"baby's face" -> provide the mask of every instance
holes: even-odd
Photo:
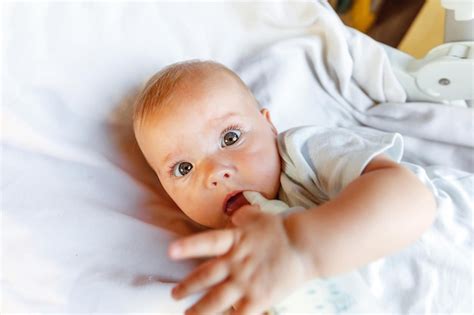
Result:
[[[271,122],[267,111],[259,111],[255,100],[236,80],[226,73],[217,73],[201,81],[188,85],[172,101],[161,108],[159,114],[136,132],[138,143],[148,161],[157,174],[164,188],[177,205],[193,220],[208,227],[219,228],[227,226],[230,221],[230,215],[246,201],[239,192],[250,190],[259,192],[268,199],[274,199],[278,194],[280,171],[280,158],[278,152],[276,138],[277,133]]]

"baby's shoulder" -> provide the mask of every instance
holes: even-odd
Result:
[[[302,126],[286,130],[278,135],[278,146],[280,154],[285,162],[287,160],[292,160],[297,157],[307,159],[318,157],[322,154],[329,156],[334,156],[349,155],[353,152],[370,151],[383,151],[388,148],[394,147],[401,152],[403,151],[403,140],[400,134],[396,133],[390,133],[360,126],[341,127],[337,126],[311,126]]]
[[[307,126],[300,126],[292,128],[280,133],[278,136],[278,142],[284,145],[295,144],[300,144],[310,142],[330,142],[335,144],[339,144],[337,139],[345,139],[347,141],[352,138],[365,138],[369,139],[391,137],[395,134],[361,126],[347,126],[349,127],[333,126],[305,125]]]

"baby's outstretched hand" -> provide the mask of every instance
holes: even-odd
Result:
[[[280,216],[261,212],[258,206],[247,205],[241,208],[232,216],[232,221],[235,227],[228,229],[208,231],[175,241],[170,247],[170,256],[175,259],[180,259],[204,257],[215,257],[201,264],[173,289],[172,294],[174,298],[179,299],[194,293],[204,292],[203,297],[185,312],[188,314],[210,314],[223,313],[233,307],[236,314],[261,314],[278,301],[289,294],[299,286],[310,279],[310,273],[306,259],[303,253],[294,246],[285,226],[284,218]]]

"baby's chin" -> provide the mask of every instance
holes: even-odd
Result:
[[[233,226],[230,220],[229,220],[225,222],[214,223],[208,224],[200,224],[207,228],[210,229],[223,229],[228,228]]]
[[[212,229],[221,229],[226,228],[231,226],[231,222],[230,217],[224,216],[217,218],[194,218],[190,217],[193,221],[203,226],[204,227]]]

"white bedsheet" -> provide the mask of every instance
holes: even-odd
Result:
[[[408,157],[411,161],[459,166],[472,172],[472,138],[461,136],[458,127],[440,137],[438,106],[424,103],[417,107],[401,104],[405,97],[390,73],[390,67],[379,50],[366,49],[366,40],[350,43],[349,47],[362,49],[359,54],[373,51],[379,59],[370,59],[372,67],[369,77],[363,62],[355,63],[359,79],[354,83],[352,51],[348,53],[348,35],[327,8],[318,2],[293,4],[257,3],[114,3],[11,2],[3,5],[2,118],[2,172],[1,176],[2,244],[2,312],[151,312],[167,314],[182,312],[196,297],[177,303],[170,298],[171,284],[191,270],[195,262],[174,263],[166,257],[168,240],[198,230],[167,198],[140,154],[131,133],[128,104],[144,79],[166,64],[188,58],[212,58],[240,71],[264,105],[268,104],[278,129],[282,130],[293,125],[323,122],[338,125],[362,123],[373,127],[406,133]],[[438,222],[446,228],[447,242],[458,239],[459,258],[472,260],[472,222],[466,222],[473,214],[450,212]],[[442,270],[442,285],[447,285],[461,276],[472,282],[472,271],[434,260],[429,270]],[[404,313],[421,309],[414,306],[424,302],[400,292],[384,290],[393,298],[386,310]],[[455,112],[443,106],[445,112],[455,118],[472,135],[472,123],[459,117],[470,117],[472,111]],[[372,291],[385,286],[378,274],[369,285]],[[415,279],[423,271],[406,269],[406,279]],[[411,128],[420,124],[416,117],[424,117],[430,128]],[[332,25],[325,38],[320,36],[324,25]],[[281,42],[259,53],[263,49],[277,40]],[[316,106],[314,100],[323,100],[324,106]],[[373,108],[373,102],[388,102]],[[425,309],[436,309],[436,305],[427,305]],[[406,116],[414,118],[407,124]],[[341,32],[342,37],[331,35]]]
[[[189,301],[177,303],[170,298],[170,281],[175,281],[191,270],[193,263],[174,263],[167,258],[166,248],[170,238],[196,230],[194,225],[179,212],[163,194],[155,177],[139,153],[131,132],[127,107],[139,87],[149,76],[168,63],[191,58],[213,59],[233,67],[242,56],[253,54],[275,40],[307,33],[308,15],[306,9],[308,3],[294,4],[290,15],[282,15],[281,6],[266,4],[201,2],[197,3],[153,2],[62,2],[54,1],[2,2],[2,89],[1,128],[2,168],[1,181],[2,239],[1,312],[142,312],[177,313],[184,310]],[[289,27],[280,27],[269,24],[273,16]]]

